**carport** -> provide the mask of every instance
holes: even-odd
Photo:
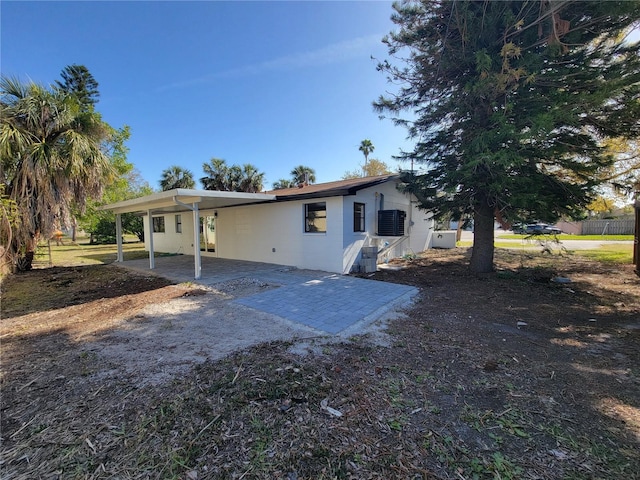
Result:
[[[145,231],[145,235],[149,240],[149,269],[155,269],[152,215],[157,214],[166,214],[186,212],[192,212],[194,228],[193,233],[194,237],[193,248],[195,279],[201,279],[201,260],[200,247],[198,242],[200,225],[199,214],[200,210],[210,210],[227,207],[267,202],[275,200],[276,196],[270,194],[182,189],[173,189],[134,199],[119,202],[101,207],[102,210],[115,212],[116,216],[117,262],[123,262],[122,226],[121,213],[134,213],[148,216],[148,231]]]

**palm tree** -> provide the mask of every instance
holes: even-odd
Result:
[[[2,77],[0,81],[0,183],[6,186],[5,195],[15,203],[21,221],[12,233],[12,242],[7,246],[9,259],[22,269],[30,269],[39,237],[50,238],[57,227],[70,225],[73,206],[83,208],[87,199],[100,196],[104,183],[114,172],[104,148],[113,129],[103,122],[99,114],[84,108],[75,96],[57,88],[50,89],[32,82],[24,84],[18,80]]]
[[[165,191],[178,188],[191,189],[195,188],[195,181],[193,177],[193,173],[189,170],[175,165],[165,169],[162,173],[162,177],[159,183],[162,190]]]
[[[369,139],[365,139],[361,141],[359,148],[359,150],[364,153],[365,159],[365,170],[366,170],[368,159],[369,154],[373,152],[375,148],[371,141]]]
[[[254,193],[259,192],[263,189],[264,177],[265,174],[258,171],[257,167],[251,164],[246,164],[242,167],[236,165],[228,166],[225,160],[216,158],[212,158],[209,163],[203,164],[203,171],[207,175],[200,180],[206,190],[230,191]]]
[[[227,181],[229,173],[229,169],[224,159],[212,158],[209,163],[203,163],[203,170],[206,176],[200,179],[204,189],[208,190],[227,191],[228,182]]]
[[[243,171],[241,167],[235,164],[228,168],[227,176],[224,180],[225,186],[225,190],[230,191],[242,191]]]
[[[315,170],[309,166],[300,165],[291,170],[291,174],[294,184],[299,184],[305,182],[310,184],[316,182]]]
[[[272,189],[274,190],[285,189],[295,187],[295,183],[293,180],[285,179],[280,179],[278,180],[272,184]]]
[[[258,171],[257,167],[251,164],[245,164],[243,167],[243,177],[240,183],[240,191],[251,193],[257,193],[263,191],[264,178],[265,174]]]

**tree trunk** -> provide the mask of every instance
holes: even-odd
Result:
[[[470,268],[473,273],[489,273],[493,271],[494,245],[494,222],[493,209],[484,202],[477,206],[474,212],[474,240],[470,264]]]
[[[39,232],[36,232],[27,242],[25,246],[25,253],[23,257],[19,257],[16,262],[16,269],[19,271],[30,271],[32,268],[38,241],[39,239]]]
[[[35,251],[31,250],[33,251],[27,251],[24,256],[25,260],[24,270],[26,271],[30,271],[33,267],[33,263],[35,256]]]
[[[461,236],[463,229],[464,222],[464,218],[462,216],[458,221],[457,225],[456,236],[456,242],[462,241],[461,240]]]

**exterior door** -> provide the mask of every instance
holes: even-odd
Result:
[[[203,252],[216,253],[216,234],[215,230],[216,226],[216,220],[214,216],[204,216],[200,218],[200,240],[199,238],[200,250]]]

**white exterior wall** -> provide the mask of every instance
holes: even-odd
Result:
[[[410,202],[409,196],[398,191],[394,181],[358,191],[355,195],[248,205],[200,211],[200,216],[214,215],[217,211],[216,224],[216,252],[201,254],[227,258],[294,266],[298,268],[315,269],[338,273],[349,273],[360,258],[362,246],[376,246],[380,249],[401,239],[381,257],[381,261],[411,253],[418,253],[428,248],[433,225],[430,216]],[[175,232],[175,214],[165,214],[165,233],[154,233],[154,248],[155,252],[193,254],[193,214],[189,211],[182,213],[182,234]],[[377,218],[381,196],[384,195],[384,210],[404,210],[407,214],[405,221],[405,237],[377,237]],[[304,204],[317,202],[327,202],[327,233],[304,233]],[[353,202],[365,204],[365,232],[353,232]],[[148,218],[144,216],[145,233],[148,232]],[[149,250],[149,242],[145,235],[145,248]]]
[[[361,258],[361,248],[364,246],[378,246],[377,231],[377,213],[379,209],[380,196],[381,192],[385,197],[385,209],[388,195],[390,201],[394,195],[395,183],[389,184],[388,183],[360,190],[354,195],[343,197],[344,201],[343,208],[343,232],[342,273],[346,274],[350,272]],[[361,203],[365,205],[365,232],[353,232],[354,223],[353,214],[354,203]],[[405,199],[403,207],[388,207],[407,210],[407,203]],[[392,204],[397,205],[398,199]]]
[[[418,208],[417,201],[412,201],[410,215],[410,236],[409,246],[412,253],[419,253],[430,248],[432,238],[435,227],[435,222],[432,213],[426,211]]]
[[[395,181],[383,184],[358,191],[356,195],[344,197],[344,236],[343,273],[347,273],[353,270],[360,258],[360,251],[363,246],[377,246],[379,251],[385,250],[378,259],[382,261],[402,256],[406,254],[422,252],[428,248],[434,224],[430,214],[417,208],[416,202],[411,200],[410,196],[397,190]],[[404,237],[382,237],[377,235],[377,217],[379,209],[390,210],[401,210],[406,213]],[[366,233],[353,232],[353,206],[355,202],[365,204],[365,223]]]
[[[216,229],[219,257],[295,266],[299,268],[314,269],[342,273],[342,196],[314,199],[234,207],[218,210],[217,225]],[[304,233],[304,203],[326,202],[327,210],[327,233]]]
[[[165,233],[154,233],[154,251],[157,252],[183,254],[193,254],[193,215],[191,211],[180,213],[182,221],[182,233],[177,233],[176,230],[175,214],[153,215],[153,217],[160,216],[165,216]],[[143,224],[145,235],[145,249],[149,251],[149,240],[148,236],[149,228],[149,220],[146,214],[143,218]]]

